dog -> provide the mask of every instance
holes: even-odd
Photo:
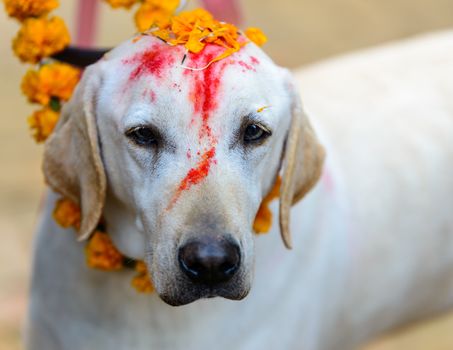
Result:
[[[65,105],[57,128],[45,145],[44,172],[50,188],[36,240],[26,340],[28,349],[316,349],[350,349],[398,325],[446,310],[453,302],[453,157],[452,50],[453,32],[449,32],[352,55],[304,69],[294,75],[277,65],[253,43],[231,56],[201,70],[218,52],[208,45],[202,53],[186,59],[182,68],[183,47],[171,47],[151,36],[141,36],[123,43],[85,71],[72,99]],[[156,291],[153,295],[139,295],[129,285],[132,271],[108,273],[87,268],[82,247],[72,230],[59,227],[52,219],[52,210],[60,194],[81,203],[82,217],[78,240],[87,239],[102,215],[115,246],[127,257],[145,260]],[[276,224],[268,235],[255,237],[251,227],[260,204],[281,172],[282,178],[278,210],[280,231]],[[304,109],[299,98],[299,90],[304,97]],[[279,243],[279,230],[284,244]]]

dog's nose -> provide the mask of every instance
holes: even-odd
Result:
[[[225,282],[231,279],[238,269],[240,265],[240,250],[238,245],[222,237],[218,237],[204,236],[190,241],[180,248],[178,254],[178,259],[182,270],[192,281],[210,285],[214,285],[221,282]]]

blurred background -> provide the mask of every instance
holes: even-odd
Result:
[[[269,41],[263,48],[278,64],[294,68],[321,60],[335,55],[394,40],[441,29],[453,28],[453,0],[242,0],[238,0],[243,20],[243,26],[258,26],[268,35]],[[32,109],[21,95],[19,85],[26,67],[20,64],[10,51],[11,41],[19,27],[15,21],[8,19],[2,9],[0,16],[0,103],[2,109],[0,120],[0,234],[2,239],[0,246],[0,350],[13,350],[20,349],[21,328],[26,308],[33,235],[38,211],[44,188],[40,167],[42,146],[36,145],[29,135],[26,120]],[[453,315],[447,315],[436,319],[413,325],[397,330],[368,346],[365,350],[427,350],[453,350]],[[96,43],[100,46],[114,46],[134,33],[133,11],[113,10],[105,4],[101,4],[99,28]],[[56,13],[64,18],[73,33],[77,0],[64,0]],[[195,1],[191,1],[189,7],[200,5]]]

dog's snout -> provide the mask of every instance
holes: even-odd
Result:
[[[239,268],[240,264],[240,250],[237,244],[221,237],[204,236],[191,241],[182,246],[179,250],[178,255],[178,259],[182,270],[192,281],[212,286],[216,284],[230,280]]]

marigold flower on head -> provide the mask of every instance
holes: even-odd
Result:
[[[81,213],[80,208],[77,204],[70,200],[65,198],[61,198],[63,199],[58,200],[55,206],[53,213],[53,217],[56,222],[61,226],[65,228],[74,227],[78,229],[80,227]]]
[[[131,7],[140,0],[104,0],[113,8],[117,8],[121,7],[129,9]],[[162,0],[164,1],[166,0]]]
[[[113,244],[112,240],[106,233],[99,231],[95,231],[87,243],[85,251],[86,255],[86,262],[89,267],[104,270],[119,270],[123,268],[123,261],[124,257],[116,248]]]
[[[70,43],[70,38],[68,30],[63,20],[57,17],[53,17],[49,19],[45,18],[30,18],[25,20],[17,35],[13,41],[13,49],[15,53],[20,59],[21,61],[31,63],[38,63],[42,58],[50,56],[64,49]]]
[[[38,17],[48,13],[59,6],[58,0],[4,0],[4,3],[7,14],[11,17],[16,18],[21,21],[29,17]]]
[[[37,70],[28,70],[22,81],[21,88],[23,92],[28,98],[29,102],[39,103],[43,105],[48,105],[52,97],[66,102],[71,96],[74,89],[80,78],[80,70],[67,64],[59,63],[53,63],[51,64],[43,65]]]
[[[144,293],[150,293],[154,291],[154,287],[151,281],[146,265],[143,261],[137,261],[135,268],[136,272],[137,270],[137,275],[132,279],[131,283],[134,288],[138,291]]]
[[[278,177],[275,183],[273,188],[265,198],[264,198],[256,215],[253,227],[254,230],[257,234],[262,233],[268,233],[272,226],[272,213],[269,207],[270,202],[275,199],[279,197],[281,181],[281,177]]]
[[[245,30],[245,34],[247,37],[249,39],[257,45],[260,46],[267,42],[267,38],[265,34],[261,31],[261,29],[253,27],[251,27]]]
[[[217,21],[213,17],[210,13],[203,9],[196,9],[192,11],[187,11],[171,17],[169,23],[158,24],[149,33],[165,41],[171,45],[184,45],[189,52],[194,53],[198,53],[202,51],[207,44],[214,44],[223,47],[225,50],[218,56],[213,59],[210,63],[220,60],[238,51],[245,43],[240,41],[238,30],[234,25]]]
[[[59,118],[59,113],[45,106],[43,109],[36,111],[29,117],[27,121],[32,132],[34,139],[39,143],[44,142],[52,132]]]

